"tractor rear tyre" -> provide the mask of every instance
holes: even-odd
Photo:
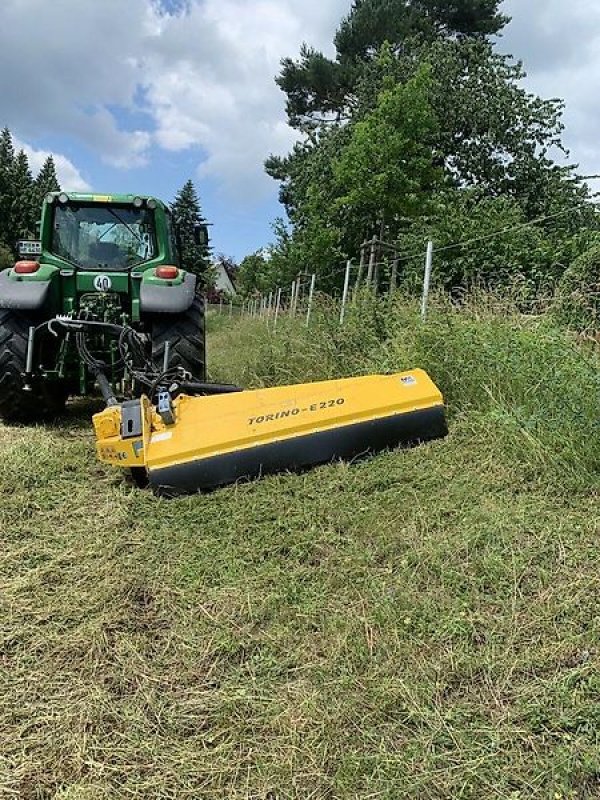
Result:
[[[0,309],[0,418],[7,422],[27,423],[50,420],[60,414],[64,409],[67,397],[67,391],[64,383],[48,382],[35,387],[32,391],[25,391],[24,386],[23,373],[25,373],[29,326],[38,324],[40,320],[32,320],[18,311],[7,309]]]
[[[182,367],[197,380],[202,381],[206,380],[205,316],[205,309],[203,296],[197,293],[192,304],[188,310],[180,315],[163,315],[154,317],[151,330],[152,360],[157,367],[162,368],[164,361],[165,345],[169,341],[169,367]]]

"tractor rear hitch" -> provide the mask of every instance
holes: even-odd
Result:
[[[118,343],[119,356],[118,367],[128,370],[131,377],[139,386],[144,387],[140,393],[146,394],[152,402],[156,397],[156,408],[165,425],[173,425],[175,421],[173,402],[179,395],[202,396],[224,395],[242,392],[242,388],[231,384],[208,383],[195,380],[193,376],[181,368],[169,368],[170,342],[165,343],[162,365],[154,364],[144,356],[144,342],[132,328],[114,323],[58,316],[40,325],[29,327],[25,371],[23,375],[23,390],[31,392],[35,381],[34,364],[37,334],[44,330],[55,337],[62,335],[66,338],[73,336],[80,356],[94,378],[107,407],[113,407],[120,404],[107,374],[115,365],[110,366],[93,356],[86,339],[86,333],[107,335]]]

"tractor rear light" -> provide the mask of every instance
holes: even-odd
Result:
[[[40,267],[39,263],[35,261],[29,261],[24,260],[16,262],[14,268],[14,272],[19,275],[32,274],[38,271]]]
[[[178,268],[174,266],[161,266],[155,269],[155,274],[157,278],[168,280],[172,280],[177,278],[179,274]]]

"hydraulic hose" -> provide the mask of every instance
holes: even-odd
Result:
[[[194,395],[217,395],[235,393],[243,392],[243,388],[229,384],[224,384],[206,383],[190,381],[182,381],[176,383],[180,391]]]
[[[113,407],[119,404],[111,385],[105,373],[99,369],[96,369],[95,374],[95,378],[103,398],[105,400],[107,407]]]

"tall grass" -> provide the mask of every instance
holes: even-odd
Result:
[[[420,366],[428,371],[444,392],[451,420],[466,414],[473,425],[483,426],[505,451],[533,476],[557,472],[568,486],[589,485],[600,468],[600,361],[596,352],[582,346],[576,339],[545,316],[523,316],[514,306],[493,296],[480,294],[456,306],[443,297],[434,299],[426,323],[420,319],[414,301],[399,296],[393,303],[363,295],[350,308],[344,326],[339,326],[336,305],[322,297],[308,329],[301,319],[280,318],[276,330],[264,320],[245,320],[216,337],[210,356],[213,375],[253,386],[325,379],[377,371],[389,372]]]

